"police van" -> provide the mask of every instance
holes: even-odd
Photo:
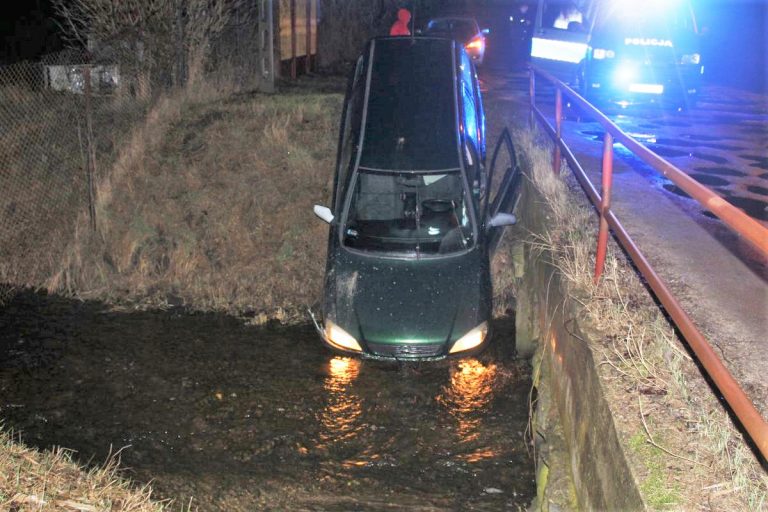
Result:
[[[688,107],[695,103],[704,70],[699,48],[699,33],[694,12],[689,0],[539,0],[531,46],[531,62],[571,85],[588,100],[598,103],[613,103],[623,106],[639,103],[669,104],[678,107]]]

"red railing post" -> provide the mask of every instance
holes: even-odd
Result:
[[[613,137],[610,132],[606,132],[604,138],[604,143],[602,159],[602,194],[600,208],[600,218],[597,247],[597,251],[594,278],[594,284],[598,283],[603,272],[607,249],[608,235],[609,229],[607,216],[610,209],[612,182],[613,160]]]
[[[556,138],[553,159],[553,170],[556,175],[560,175],[561,161],[561,150],[560,146],[562,131],[562,92],[560,88],[556,88],[555,120],[556,130]]]

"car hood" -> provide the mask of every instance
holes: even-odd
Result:
[[[359,255],[343,250],[338,251],[329,271],[326,284],[326,308],[338,325],[366,344],[413,344],[453,342],[487,318],[490,313],[490,279],[487,260],[479,249],[475,249],[465,254],[438,259],[400,260]]]

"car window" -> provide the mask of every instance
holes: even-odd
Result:
[[[451,254],[464,251],[474,246],[475,235],[469,209],[468,195],[460,171],[438,174],[380,172],[362,169],[356,175],[343,233],[344,244],[350,248],[367,252],[390,253],[415,257]]]
[[[436,34],[445,35],[460,41],[465,42],[472,38],[479,32],[479,28],[476,22],[471,19],[451,19],[448,18],[432,20],[428,23],[426,32],[429,34]]]
[[[458,152],[452,44],[446,40],[432,39],[411,40],[404,38],[377,41],[373,59],[360,165],[369,168],[396,170],[442,170],[460,167]]]
[[[464,130],[465,136],[473,143],[475,150],[480,147],[478,124],[478,115],[476,107],[476,99],[474,94],[473,79],[473,69],[471,61],[466,52],[460,50],[460,71],[461,95],[464,114]]]
[[[452,30],[453,36],[457,39],[464,41],[468,40],[476,35],[479,31],[476,23],[472,20],[456,20],[453,25]]]
[[[346,104],[341,132],[340,150],[338,158],[337,180],[334,198],[334,204],[341,197],[342,191],[346,187],[353,162],[352,161],[356,156],[357,143],[359,138],[364,100],[365,86],[365,57],[361,56],[358,60],[354,71]]]
[[[439,19],[437,20],[430,20],[427,27],[427,31],[445,32],[449,32],[451,28],[451,20],[447,19]]]

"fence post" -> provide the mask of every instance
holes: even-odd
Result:
[[[612,184],[613,156],[613,137],[610,132],[606,132],[604,136],[604,140],[602,166],[602,194],[599,214],[600,218],[595,269],[594,280],[594,284],[598,283],[603,272],[607,249],[608,236],[609,228],[607,219],[607,215],[610,209]]]
[[[88,208],[91,227],[94,232],[96,231],[95,192],[95,178],[94,174],[95,166],[95,150],[93,142],[92,119],[92,107],[91,66],[89,62],[83,68],[84,92],[85,113],[86,121],[86,132],[85,136],[86,142],[85,169],[86,171],[88,194]]]
[[[273,17],[274,13],[274,8],[272,0],[260,0],[258,9],[259,53],[261,79],[259,88],[265,92],[274,92],[275,76],[275,53],[274,36],[275,30]]]
[[[560,175],[561,159],[561,148],[560,148],[562,128],[562,91],[557,87],[556,92],[555,119],[556,131],[556,138],[553,159],[553,170],[555,175]]]
[[[306,0],[306,22],[305,47],[306,51],[305,72],[308,75],[311,71],[311,52],[312,30],[311,21],[312,23],[312,4],[313,0]]]
[[[296,22],[296,0],[290,0],[290,18],[291,40],[291,78],[295,80],[297,77],[297,45]]]

